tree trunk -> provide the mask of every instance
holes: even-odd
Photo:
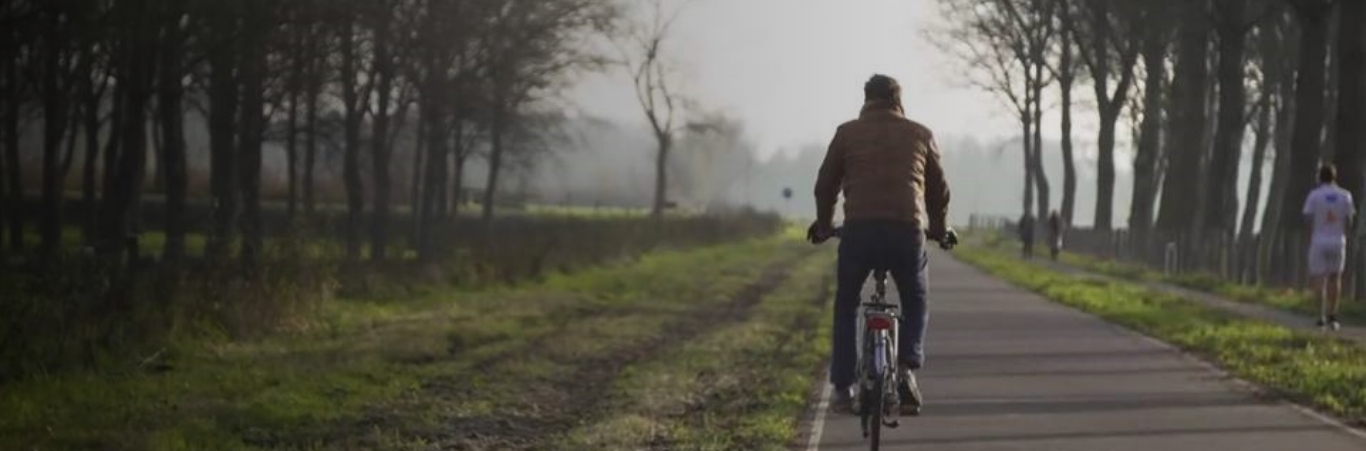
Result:
[[[1035,176],[1034,180],[1038,194],[1037,203],[1037,216],[1041,221],[1048,216],[1051,209],[1051,194],[1050,186],[1043,161],[1043,151],[1042,124],[1044,112],[1042,104],[1043,82],[1043,62],[1035,62],[1034,69],[1034,80],[1032,89],[1033,111],[1029,114],[1033,115],[1032,129],[1030,134],[1032,153],[1031,163]]]
[[[1252,166],[1250,178],[1247,188],[1240,229],[1240,241],[1247,242],[1254,234],[1253,228],[1261,203],[1261,197],[1265,157],[1271,138],[1271,110],[1270,93],[1264,92],[1258,102],[1257,125],[1255,130],[1254,149],[1251,162]]]
[[[82,193],[83,207],[86,211],[81,219],[83,243],[88,246],[95,246],[97,239],[97,224],[98,218],[96,204],[97,186],[96,169],[100,148],[99,136],[100,130],[100,110],[102,98],[94,89],[94,82],[92,77],[82,77],[80,96],[84,105],[82,109],[85,133],[85,151],[82,174]],[[114,134],[111,125],[110,140],[114,139]],[[111,119],[111,124],[117,124]]]
[[[1071,226],[1074,222],[1075,202],[1077,183],[1077,177],[1073,152],[1072,129],[1072,90],[1074,81],[1072,55],[1072,45],[1069,39],[1062,39],[1062,51],[1061,74],[1058,79],[1061,93],[1061,148],[1064,170],[1062,209],[1061,215],[1065,225]]]
[[[1166,75],[1167,34],[1161,28],[1153,27],[1146,32],[1143,50],[1144,65],[1146,73],[1143,106],[1143,113],[1134,163],[1133,188],[1129,225],[1130,230],[1145,238],[1152,225],[1159,178],[1158,166],[1161,149],[1161,126],[1163,122],[1162,112]]]
[[[1245,107],[1247,100],[1244,73],[1247,28],[1241,23],[1246,14],[1247,0],[1222,0],[1221,4],[1222,22],[1218,29],[1218,116],[1206,186],[1205,227],[1224,236],[1236,233],[1238,206],[1237,186],[1244,137],[1246,130]]]
[[[1162,189],[1157,229],[1169,235],[1181,234],[1192,230],[1199,206],[1197,195],[1201,173],[1203,148],[1202,141],[1206,126],[1205,101],[1207,95],[1209,27],[1203,10],[1192,9],[1184,19],[1180,29],[1171,93],[1168,128],[1165,139],[1169,165]]]
[[[1126,54],[1113,48],[1123,39],[1129,39],[1115,32],[1109,2],[1099,2],[1093,5],[1091,19],[1093,26],[1091,56],[1093,62],[1091,69],[1100,121],[1097,152],[1098,157],[1097,180],[1097,193],[1094,228],[1100,231],[1112,230],[1115,174],[1114,159],[1116,123],[1126,103],[1133,76],[1133,67],[1136,62],[1138,52]],[[1110,77],[1119,77],[1112,94],[1109,87]],[[1122,53],[1117,61],[1112,61],[1111,52]]]
[[[451,180],[450,195],[452,207],[451,216],[454,219],[458,219],[460,214],[460,208],[465,201],[464,184],[464,171],[469,154],[462,144],[462,148],[455,149],[452,156],[453,164]],[[463,133],[459,128],[456,133]]]
[[[7,107],[0,107],[0,256],[7,255],[9,248],[2,242],[8,236],[9,218],[18,216],[18,211],[10,202],[9,179],[19,177],[20,171],[17,166],[11,167],[8,158],[6,157],[10,131]],[[11,82],[8,76],[10,72],[9,67],[15,64],[12,52],[8,51],[0,54],[0,88],[0,90],[9,101],[3,103],[7,105],[17,103],[17,96],[10,95],[9,86]]]
[[[101,155],[102,161],[98,178],[98,185],[102,199],[108,196],[117,166],[123,140],[123,134],[124,94],[122,90],[113,89],[111,93],[112,98],[112,107],[107,119],[109,126],[109,132]],[[92,214],[92,226],[98,228],[99,217],[97,211]]]
[[[1282,229],[1288,232],[1304,232],[1304,227],[1301,210],[1303,200],[1315,183],[1314,175],[1321,153],[1322,135],[1324,131],[1325,71],[1326,49],[1328,38],[1326,29],[1328,8],[1319,6],[1303,6],[1297,9],[1302,32],[1299,67],[1297,79],[1294,126],[1292,134],[1292,153],[1281,219]]]
[[[1024,188],[1022,202],[1022,214],[1031,214],[1036,205],[1035,196],[1035,189],[1037,185],[1034,181],[1036,175],[1033,164],[1033,155],[1031,134],[1033,129],[1032,119],[1028,113],[1023,113],[1020,118],[1021,132],[1021,143],[1023,155],[1024,183]]]
[[[1112,230],[1114,189],[1115,179],[1114,156],[1116,125],[1121,104],[1115,104],[1112,108],[1105,108],[1100,114],[1101,120],[1098,139],[1097,200],[1094,224],[1095,229],[1101,231],[1107,231]]]
[[[6,206],[9,222],[8,236],[9,248],[15,252],[22,252],[24,247],[23,236],[24,219],[22,183],[23,171],[20,162],[20,135],[19,128],[20,114],[19,101],[5,102],[3,111],[4,115],[4,152],[5,166],[11,169],[9,175],[5,180],[6,184],[0,190],[5,192]],[[19,99],[20,91],[19,86],[20,74],[16,63],[11,60],[6,68],[6,99]]]
[[[305,127],[307,134],[305,138],[305,152],[303,166],[302,189],[302,199],[304,211],[310,219],[314,217],[315,211],[315,176],[317,153],[318,128],[319,102],[322,86],[322,68],[320,62],[313,62],[309,78],[306,99],[307,108],[306,112]]]
[[[135,251],[136,247],[127,246],[134,233],[134,213],[139,202],[146,171],[148,139],[146,125],[148,121],[146,110],[154,93],[152,87],[156,57],[153,52],[156,38],[154,29],[145,23],[152,14],[145,0],[129,0],[121,4],[121,19],[136,25],[125,28],[117,60],[119,81],[117,88],[123,92],[122,137],[123,142],[110,192],[101,206],[104,233],[101,240],[100,253],[109,258],[115,258],[125,251]],[[135,254],[129,254],[130,259],[140,258]]]
[[[151,192],[165,194],[165,167],[161,164],[164,160],[165,146],[160,121],[154,118],[149,118],[148,131],[147,135],[152,149],[152,159],[151,163],[155,165],[152,174]]]
[[[491,127],[491,150],[489,158],[488,174],[482,208],[482,220],[488,224],[493,218],[496,199],[496,193],[501,163],[504,151],[504,136],[506,125],[505,112],[500,110],[494,113],[494,117]]]
[[[1326,50],[1324,102],[1325,121],[1322,145],[1322,158],[1326,161],[1334,161],[1339,131],[1335,117],[1340,99],[1340,62],[1339,39],[1334,39],[1339,36],[1339,22],[1338,18],[1342,17],[1340,6],[1351,1],[1335,1],[1326,16],[1327,29]]]
[[[299,104],[304,95],[302,94],[305,63],[306,57],[303,53],[303,32],[297,30],[292,45],[296,48],[292,55],[291,68],[287,90],[287,100],[289,104],[287,112],[286,125],[286,139],[285,146],[287,170],[287,216],[292,221],[297,218],[299,198],[298,138],[299,130]]]
[[[419,116],[416,122],[413,138],[413,158],[411,165],[409,205],[412,227],[410,233],[412,238],[411,245],[420,252],[423,244],[422,239],[424,226],[422,222],[424,217],[422,207],[424,203],[422,192],[424,171],[422,163],[427,139],[426,130],[428,120],[419,99]]]
[[[1340,184],[1354,194],[1355,211],[1360,211],[1363,193],[1366,188],[1363,178],[1363,160],[1366,156],[1366,132],[1361,129],[1366,126],[1366,2],[1358,1],[1341,2],[1338,13],[1337,68],[1337,99],[1336,132],[1333,140],[1339,172]],[[1363,250],[1359,239],[1352,239],[1350,253],[1346,298],[1353,299],[1360,295],[1366,272],[1358,263]],[[1357,221],[1354,235],[1359,238],[1363,229],[1361,221]]]
[[[1272,130],[1275,156],[1273,162],[1272,176],[1266,202],[1266,210],[1262,217],[1262,232],[1266,235],[1274,235],[1279,229],[1281,212],[1285,203],[1285,193],[1291,158],[1291,125],[1294,114],[1294,71],[1282,71],[1278,76],[1273,132]]]
[[[440,222],[439,206],[440,193],[444,191],[447,174],[447,138],[448,126],[443,108],[440,83],[435,80],[428,80],[428,87],[422,99],[423,118],[426,135],[426,174],[424,178],[425,192],[422,196],[421,209],[421,234],[419,238],[419,258],[425,261],[435,261],[438,257],[437,234]]]
[[[471,152],[471,143],[467,134],[471,133],[467,121],[457,119],[451,127],[452,133],[451,142],[451,181],[448,192],[452,208],[450,217],[458,219],[462,205],[465,203],[466,198],[464,190],[464,174],[465,164]]]
[[[206,250],[206,256],[210,261],[219,262],[226,261],[234,245],[238,210],[238,156],[236,150],[236,119],[238,107],[239,86],[236,74],[237,53],[234,49],[210,53],[208,59],[210,68],[209,83],[210,106],[209,117],[210,150],[211,158],[210,182],[213,201],[213,226]],[[229,42],[236,33],[235,18],[236,12],[232,2],[218,4],[224,10],[216,12],[213,36],[217,42]]]
[[[1338,23],[1338,59],[1339,80],[1337,109],[1336,160],[1341,185],[1355,194],[1356,207],[1359,212],[1365,187],[1362,175],[1363,154],[1366,154],[1366,124],[1366,31],[1366,1],[1347,1],[1340,4]]]
[[[343,173],[347,202],[346,241],[346,259],[353,262],[360,260],[362,245],[361,229],[364,205],[363,190],[359,161],[360,133],[364,113],[361,108],[357,83],[358,69],[355,45],[355,28],[349,17],[341,32],[341,44],[342,60],[341,75],[345,108],[344,127],[344,152]]]
[[[668,181],[667,169],[672,143],[672,137],[662,132],[657,131],[655,136],[658,145],[655,164],[655,189],[652,210],[652,218],[656,220],[662,220],[668,205],[667,195]]]
[[[8,184],[8,179],[11,177],[7,159],[3,158],[3,146],[6,139],[7,130],[2,126],[0,126],[0,241],[7,235],[8,224],[5,219],[14,214],[10,207],[7,188]],[[0,257],[7,256],[9,252],[8,248],[2,243],[0,243]],[[18,170],[13,171],[17,177]],[[4,121],[1,116],[0,121]],[[1,79],[0,83],[4,83]]]
[[[390,166],[391,152],[388,140],[390,117],[390,100],[395,69],[388,50],[389,24],[387,5],[385,5],[384,18],[379,18],[374,41],[374,62],[377,66],[378,77],[376,91],[378,96],[372,130],[373,172],[375,187],[375,203],[374,222],[372,230],[371,257],[376,262],[383,262],[386,258],[391,196]]]
[[[241,117],[239,122],[240,182],[242,205],[241,232],[243,236],[241,259],[250,266],[257,262],[264,247],[261,212],[261,192],[262,150],[265,121],[264,114],[264,97],[267,57],[265,50],[270,18],[266,0],[246,0],[241,3],[245,10],[244,31],[240,38],[242,59],[239,64],[242,87]]]
[[[8,180],[11,176],[8,167],[8,161],[4,156],[4,147],[7,140],[8,129],[0,124],[0,241],[7,235],[8,223],[4,220],[14,214],[10,207],[7,188],[8,184]],[[2,243],[0,243],[0,257],[8,255],[8,248]],[[0,87],[3,87],[4,80],[0,77]],[[19,171],[16,167],[13,171],[16,177]],[[3,66],[0,66],[0,74],[4,74]],[[5,121],[4,117],[0,114],[0,122]],[[0,64],[6,64],[1,61]]]
[[[187,230],[185,219],[185,211],[188,183],[187,164],[184,133],[183,86],[181,80],[183,73],[181,60],[183,52],[180,24],[182,12],[177,6],[168,6],[171,10],[163,22],[166,31],[162,42],[161,57],[161,76],[159,82],[159,108],[164,149],[162,154],[163,160],[160,166],[164,169],[166,186],[166,215],[165,219],[166,239],[163,251],[163,258],[168,261],[177,261],[185,255],[185,237]],[[173,2],[167,5],[177,5]]]
[[[66,45],[62,27],[60,6],[54,6],[46,15],[47,20],[43,51],[43,77],[42,84],[44,120],[44,139],[42,165],[42,207],[40,211],[40,252],[45,256],[52,257],[61,248],[61,212],[64,195],[62,175],[60,170],[61,144],[68,119],[66,100],[67,95],[59,81],[66,77],[62,72],[62,54]]]
[[[62,182],[63,196],[65,202],[65,180],[70,174],[70,170],[73,164],[78,141],[82,134],[81,110],[80,105],[68,100],[68,115],[65,135],[66,141],[66,148],[59,162],[59,171]],[[89,73],[89,71],[84,71],[81,73]]]

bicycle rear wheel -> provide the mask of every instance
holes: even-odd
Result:
[[[884,383],[883,378],[879,378],[873,383],[868,407],[871,411],[869,415],[869,442],[871,451],[878,451],[880,448],[880,437],[884,419],[885,409]]]

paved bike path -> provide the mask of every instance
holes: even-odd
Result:
[[[938,253],[931,264],[931,316],[928,367],[919,377],[928,404],[922,417],[904,418],[902,428],[883,432],[883,450],[1026,450],[1127,451],[1196,450],[1283,451],[1287,450],[1366,451],[1366,436],[1289,404],[1260,399],[1247,387],[1166,345],[1021,290]],[[807,449],[826,451],[867,450],[856,416],[831,411],[813,421],[813,438]]]

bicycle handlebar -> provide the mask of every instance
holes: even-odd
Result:
[[[840,226],[831,230],[828,236],[822,237],[815,236],[815,229],[808,230],[808,240],[815,244],[820,244],[831,238],[842,238],[844,227]],[[938,242],[941,249],[948,250],[952,250],[959,242],[958,236],[955,230],[949,228],[942,239],[932,240]]]

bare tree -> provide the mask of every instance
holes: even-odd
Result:
[[[0,6],[4,19],[0,40],[0,78],[3,82],[3,89],[0,93],[7,99],[0,111],[0,145],[6,173],[0,189],[0,200],[8,222],[8,248],[15,252],[24,250],[23,231],[25,217],[22,206],[22,188],[24,172],[21,167],[20,140],[21,105],[25,94],[21,72],[21,59],[30,45],[31,29],[41,11],[27,2],[2,2]]]
[[[161,29],[159,56],[158,109],[164,146],[161,165],[166,175],[166,239],[163,251],[164,258],[174,261],[183,258],[186,251],[186,239],[187,227],[185,215],[188,180],[186,146],[184,132],[185,111],[183,106],[184,90],[182,79],[185,75],[183,42],[187,34],[182,22],[185,16],[185,4],[177,2],[168,2],[161,5],[159,13]],[[88,129],[87,134],[94,134]]]
[[[129,248],[125,246],[127,238],[135,232],[136,219],[134,213],[141,196],[147,158],[146,110],[153,96],[153,85],[155,78],[155,44],[157,29],[144,21],[153,21],[157,17],[148,0],[134,0],[119,3],[115,12],[120,22],[134,25],[121,28],[119,35],[120,44],[117,59],[118,89],[123,97],[121,129],[122,145],[113,179],[108,184],[110,189],[101,205],[101,215],[107,224],[102,230],[101,253],[114,258]]]
[[[1071,67],[1071,47],[1065,48],[1059,64],[1050,61],[1050,52],[1060,29],[1054,9],[1065,6],[1054,0],[944,0],[939,3],[953,27],[940,37],[932,36],[932,40],[949,39],[935,43],[958,54],[974,75],[973,82],[981,88],[998,96],[1014,111],[1021,127],[1021,140],[1025,163],[1024,212],[1036,208],[1036,217],[1045,217],[1050,210],[1051,195],[1047,176],[1042,163],[1042,147],[1043,91],[1059,73],[1067,77],[1068,89],[1074,79]],[[1070,127],[1070,109],[1067,118]]]
[[[1141,118],[1134,161],[1134,182],[1128,227],[1145,240],[1153,223],[1156,198],[1162,178],[1160,167],[1162,152],[1161,146],[1163,115],[1163,103],[1166,98],[1168,79],[1167,63],[1170,48],[1169,41],[1173,33],[1168,29],[1161,27],[1148,27],[1144,32],[1141,54],[1145,79],[1142,88]],[[1163,2],[1151,2],[1150,7],[1165,13],[1170,4]],[[1153,18],[1169,19],[1171,14],[1153,14]]]
[[[1338,24],[1337,53],[1339,80],[1336,117],[1337,129],[1335,144],[1335,159],[1341,170],[1341,184],[1359,195],[1355,197],[1359,208],[1361,202],[1360,198],[1366,187],[1363,177],[1363,161],[1366,157],[1366,130],[1362,129],[1366,121],[1366,3],[1359,1],[1343,1],[1339,11]]]
[[[1058,54],[1055,65],[1051,66],[1052,73],[1058,82],[1061,113],[1061,148],[1064,172],[1061,214],[1065,225],[1071,226],[1074,220],[1077,179],[1073,146],[1073,90],[1077,77],[1078,65],[1075,58],[1075,48],[1072,35],[1076,31],[1068,0],[1058,0],[1056,12],[1058,27],[1058,36],[1057,40]]]
[[[395,88],[398,63],[391,48],[393,37],[393,21],[397,2],[390,0],[374,2],[371,16],[374,39],[372,61],[376,78],[375,92],[377,97],[371,136],[372,146],[375,210],[371,232],[371,258],[379,263],[386,259],[388,243],[388,228],[390,220],[391,198],[390,162],[391,158],[390,120],[394,113],[391,109],[392,99]]]
[[[1341,184],[1353,193],[1357,212],[1362,204],[1361,196],[1366,195],[1366,179],[1363,175],[1363,164],[1366,159],[1366,130],[1362,130],[1366,122],[1366,2],[1356,1],[1345,1],[1340,3],[1338,14],[1337,59],[1338,78],[1335,145],[1335,160],[1341,171],[1340,178]],[[1351,273],[1355,293],[1360,294],[1366,285],[1366,269],[1356,264]],[[1364,250],[1359,240],[1353,240],[1351,252],[1352,261],[1358,262]],[[1357,224],[1358,232],[1365,230],[1358,220]]]
[[[264,93],[268,74],[266,46],[274,29],[275,2],[267,0],[242,0],[243,11],[242,33],[237,42],[241,45],[238,68],[241,84],[240,118],[237,125],[240,178],[239,185],[242,207],[241,229],[243,237],[241,252],[242,259],[249,264],[255,263],[263,251],[264,243],[261,206],[262,154],[266,121]]]
[[[1247,89],[1244,79],[1247,57],[1247,35],[1268,13],[1266,4],[1261,2],[1256,5],[1250,0],[1215,0],[1213,11],[1214,24],[1218,45],[1218,116],[1209,166],[1211,177],[1206,177],[1204,227],[1214,233],[1229,236],[1236,232],[1238,205],[1237,185],[1243,142],[1247,124]]]
[[[1141,47],[1142,36],[1148,10],[1143,3],[1123,0],[1080,0],[1073,11],[1079,16],[1077,31],[1073,37],[1083,64],[1088,69],[1095,93],[1097,109],[1099,113],[1097,199],[1094,225],[1095,229],[1108,231],[1112,228],[1115,175],[1114,160],[1116,125],[1133,85],[1134,70]]]
[[[347,207],[345,241],[346,259],[353,262],[360,260],[362,245],[362,219],[364,210],[363,183],[360,164],[361,129],[366,113],[366,104],[373,85],[373,80],[366,80],[362,75],[361,53],[357,42],[361,33],[356,24],[359,12],[348,10],[338,11],[340,16],[336,31],[340,43],[341,63],[338,75],[341,80],[341,97],[344,113],[343,135],[344,139],[344,154],[343,173]]]
[[[1281,213],[1281,227],[1287,231],[1302,231],[1303,225],[1299,204],[1308,193],[1314,182],[1313,174],[1320,157],[1320,150],[1325,124],[1324,112],[1329,15],[1332,7],[1333,0],[1288,0],[1296,13],[1302,34],[1300,39],[1299,62],[1296,91],[1294,123],[1292,135],[1292,152],[1284,200],[1286,204]]]
[[[1157,222],[1157,230],[1173,235],[1193,230],[1199,207],[1198,196],[1191,195],[1200,188],[1198,182],[1202,167],[1203,139],[1208,119],[1204,107],[1208,92],[1210,28],[1208,24],[1208,9],[1206,1],[1186,2],[1181,8],[1177,37],[1173,79],[1171,87],[1171,101],[1168,105],[1168,129],[1165,137],[1168,166],[1162,189],[1160,210]]]
[[[73,5],[55,2],[43,8],[41,50],[41,87],[43,111],[42,196],[42,207],[40,211],[40,252],[51,258],[59,249],[61,244],[61,212],[64,195],[62,187],[64,181],[61,172],[61,143],[65,135],[68,122],[68,106],[66,81],[71,80],[67,67],[69,44],[69,21],[65,18],[70,16]]]
[[[228,257],[235,242],[239,195],[238,160],[235,131],[240,89],[236,67],[238,63],[238,52],[230,49],[238,32],[239,5],[235,2],[201,2],[200,12],[206,25],[204,45],[208,54],[209,142],[211,163],[210,176],[210,187],[213,205],[213,224],[206,249],[206,256],[215,261],[223,261]]]
[[[1274,237],[1279,236],[1282,210],[1286,207],[1285,194],[1292,153],[1291,148],[1291,127],[1294,115],[1296,74],[1295,53],[1298,38],[1295,23],[1288,11],[1283,11],[1276,17],[1275,26],[1264,29],[1264,36],[1274,36],[1276,46],[1260,48],[1262,63],[1258,66],[1264,71],[1274,71],[1278,82],[1275,88],[1275,113],[1272,137],[1275,155],[1273,161],[1272,175],[1267,195],[1266,208],[1261,223],[1261,247],[1266,248],[1274,246]]]
[[[666,0],[651,0],[647,12],[648,18],[634,26],[629,34],[623,62],[632,79],[636,97],[651,129],[652,135],[656,142],[655,169],[655,189],[652,216],[661,219],[668,204],[668,161],[682,122],[678,118],[682,113],[684,100],[680,92],[676,74],[671,69],[663,51],[673,26],[690,1],[671,9],[666,4]]]

